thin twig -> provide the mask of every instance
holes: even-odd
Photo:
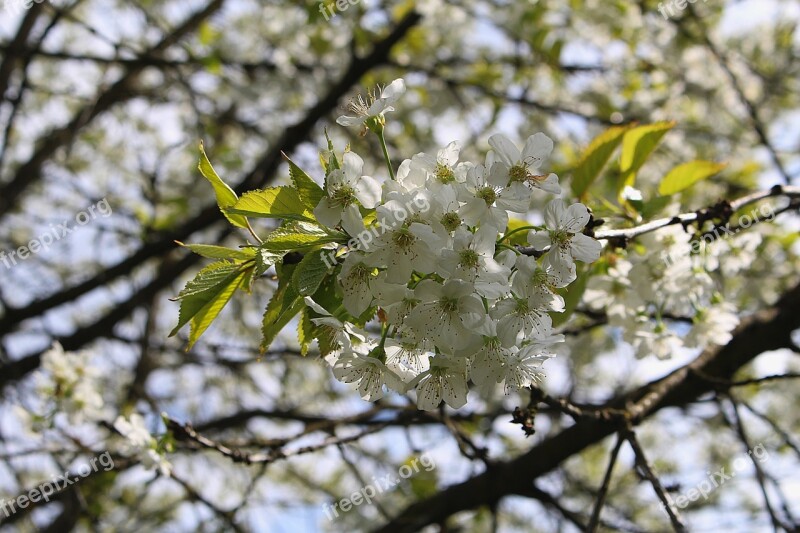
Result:
[[[668,514],[674,530],[677,532],[688,532],[688,530],[683,522],[679,512],[675,507],[673,501],[669,496],[647,460],[643,450],[640,445],[633,430],[629,429],[627,432],[626,437],[632,448],[635,454],[637,464],[644,475],[650,482]]]
[[[617,461],[618,455],[622,445],[626,439],[624,435],[619,433],[616,444],[611,453],[608,465],[601,488],[599,493],[588,525],[585,531],[592,533],[596,530],[599,523],[602,509],[606,499],[615,465]]]

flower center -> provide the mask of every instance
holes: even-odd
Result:
[[[495,190],[492,187],[486,186],[477,190],[476,196],[484,200],[487,206],[491,206],[495,201],[497,197]]]
[[[458,299],[454,298],[443,297],[440,302],[440,306],[443,312],[450,314],[456,312],[458,308]]]
[[[331,199],[336,203],[344,207],[348,206],[355,202],[355,192],[354,188],[349,185],[341,185],[334,188],[331,195]]]
[[[545,287],[549,285],[548,277],[546,271],[541,269],[537,269],[534,273],[532,277],[533,285],[537,287]]]
[[[529,307],[527,299],[516,299],[515,313],[519,315],[525,315],[529,313]]]
[[[565,230],[559,229],[550,232],[552,243],[559,248],[563,248],[568,246],[571,240],[571,234]]]
[[[443,184],[451,183],[455,180],[455,176],[453,170],[445,165],[437,162],[435,172],[435,176],[438,181]]]
[[[402,227],[395,231],[392,236],[392,240],[395,245],[402,250],[406,251],[415,243],[416,239],[415,235],[406,227]]]
[[[465,267],[471,269],[476,269],[479,265],[479,261],[480,257],[478,253],[471,249],[464,249],[459,252],[459,256],[460,264]]]
[[[359,283],[363,283],[367,282],[371,274],[372,269],[363,263],[357,263],[351,270],[348,276],[348,279],[354,282]]]
[[[521,164],[516,164],[509,169],[509,174],[511,181],[516,182],[524,182],[528,178],[529,174],[527,167]]]
[[[449,212],[445,213],[440,222],[449,233],[456,230],[461,224],[461,219],[456,212]]]

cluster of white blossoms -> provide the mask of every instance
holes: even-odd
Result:
[[[605,311],[609,324],[623,329],[623,339],[632,345],[638,358],[654,355],[661,359],[670,358],[680,348],[701,348],[712,344],[726,345],[732,337],[731,333],[739,322],[737,308],[729,301],[722,301],[720,281],[712,277],[717,271],[721,280],[735,275],[756,259],[756,249],[762,238],[757,233],[743,234],[733,239],[716,241],[693,254],[692,235],[679,225],[665,228],[637,239],[647,252],[645,256],[634,253],[608,255],[608,272],[590,278],[584,299],[591,308]],[[684,322],[683,328],[672,328],[667,325],[671,321]],[[727,258],[723,261],[718,260],[721,253]]]
[[[72,426],[83,424],[104,425],[110,414],[110,410],[106,405],[100,392],[103,388],[101,381],[102,373],[100,369],[92,364],[90,354],[84,351],[66,352],[59,343],[55,342],[50,349],[43,353],[41,366],[34,376],[37,397],[47,399],[44,412],[40,409],[22,408],[16,411],[22,422],[31,425],[36,434],[43,428],[42,421],[49,421],[49,427],[58,423],[55,415],[64,414],[68,423]],[[145,427],[143,418],[138,413],[134,413],[128,418],[118,417],[113,425],[122,437],[122,442],[118,444],[119,452],[123,455],[137,458],[145,468],[152,469],[158,468],[163,475],[169,475],[172,467],[158,447],[156,440]]]
[[[54,404],[43,413],[38,415],[46,418],[57,412],[66,414],[71,425],[103,418],[103,400],[99,392],[100,388],[99,384],[100,372],[91,365],[88,353],[84,352],[66,353],[61,345],[55,342],[50,349],[43,353],[41,367],[35,376],[36,390],[38,398],[45,398]]]
[[[601,244],[582,233],[591,216],[584,204],[565,206],[561,198],[553,198],[546,207],[543,226],[523,226],[514,231],[528,231],[529,249],[541,253],[525,255],[509,242],[509,213],[528,213],[534,193],[560,195],[557,175],[539,171],[554,145],[542,132],[529,137],[521,150],[502,134],[489,137],[490,150],[482,165],[460,161],[460,145],[454,141],[434,155],[422,153],[402,162],[396,174],[382,183],[362,173],[363,160],[354,153],[344,153],[341,169],[332,169],[326,177],[325,196],[314,211],[321,224],[346,231],[359,245],[340,248],[338,259],[343,260],[337,276],[343,290],[345,310],[354,318],[371,308],[378,308],[383,333],[379,339],[337,318],[309,297],[305,302],[317,314],[314,324],[328,328],[339,349],[325,357],[339,381],[356,384],[361,395],[370,401],[383,397],[386,388],[402,392],[416,389],[419,409],[435,409],[443,400],[454,409],[466,404],[469,380],[488,392],[502,382],[507,393],[532,384],[540,375],[542,363],[552,355],[550,347],[564,338],[554,333],[550,313],[564,312],[565,300],[556,292],[576,279],[576,261],[593,262],[600,256]],[[369,102],[358,101],[352,108],[357,116],[341,117],[339,124],[361,125],[383,137],[384,114],[404,91],[403,80],[397,80]],[[373,218],[364,214],[375,208]]]
[[[120,448],[120,453],[125,456],[136,457],[146,469],[158,469],[163,476],[171,476],[172,466],[158,447],[158,443],[147,428],[143,418],[139,413],[134,413],[127,418],[120,416],[114,421],[114,428],[125,438]]]

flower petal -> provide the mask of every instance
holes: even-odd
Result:
[[[372,209],[380,202],[382,192],[381,185],[373,178],[369,176],[362,176],[355,186],[355,193],[356,197],[365,208]]]
[[[495,134],[488,139],[489,145],[493,148],[498,159],[504,163],[509,167],[513,166],[521,160],[521,154],[519,150],[509,138],[503,134]]]

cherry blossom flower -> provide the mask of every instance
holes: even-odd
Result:
[[[528,234],[528,242],[537,250],[544,250],[550,248],[546,255],[547,263],[562,282],[568,283],[576,278],[575,260],[589,263],[598,260],[602,247],[599,242],[581,233],[591,218],[587,208],[582,204],[576,203],[565,208],[564,203],[559,199],[553,199],[546,207],[544,217],[547,231],[534,231]]]
[[[542,133],[536,133],[528,138],[522,151],[519,150],[509,138],[502,134],[492,135],[489,139],[489,144],[493,148],[496,160],[490,168],[490,173],[505,177],[513,183],[526,183],[534,187],[556,195],[561,194],[558,178],[554,173],[541,175],[537,172],[543,162],[550,154],[553,148],[553,141]]]
[[[459,280],[449,280],[442,284],[432,280],[423,280],[416,286],[415,293],[420,302],[409,314],[407,323],[419,336],[431,339],[439,349],[451,353],[455,350],[465,348],[474,340],[474,332],[469,328],[476,328],[477,332],[485,321],[486,315],[483,303],[475,293],[472,284]]]
[[[367,208],[374,208],[381,199],[381,186],[374,178],[367,176],[362,176],[363,160],[357,155],[351,152],[346,152],[343,157],[343,165],[341,169],[333,169],[326,179],[326,196],[322,198],[314,210],[314,214],[319,222],[331,228],[341,224],[345,231],[353,237],[364,230],[364,225],[357,201]]]
[[[337,124],[344,126],[350,126],[365,125],[372,119],[376,119],[381,122],[385,121],[384,114],[394,110],[393,104],[405,93],[406,87],[403,79],[396,79],[387,86],[379,91],[379,96],[374,92],[369,94],[366,99],[360,95],[350,102],[347,107],[348,111],[352,112],[352,115],[343,115],[337,118]]]
[[[334,376],[343,383],[357,383],[357,389],[362,398],[369,401],[376,401],[384,396],[384,385],[401,393],[405,390],[405,386],[401,378],[391,370],[377,357],[372,355],[376,348],[374,342],[368,342],[343,352],[336,362],[333,368]]]
[[[520,213],[526,212],[529,208],[531,193],[529,189],[519,182],[510,183],[508,176],[501,173],[490,173],[484,165],[479,165],[468,170],[464,191],[460,200],[466,203],[459,209],[459,214],[468,225],[473,226],[489,224],[501,231],[506,227],[508,220],[507,210]]]
[[[416,388],[417,394],[417,405],[419,410],[432,410],[437,408],[443,399],[451,407],[457,409],[466,404],[468,393],[466,361],[462,359],[449,358],[439,355],[431,359],[431,366],[429,370],[421,374]]]

